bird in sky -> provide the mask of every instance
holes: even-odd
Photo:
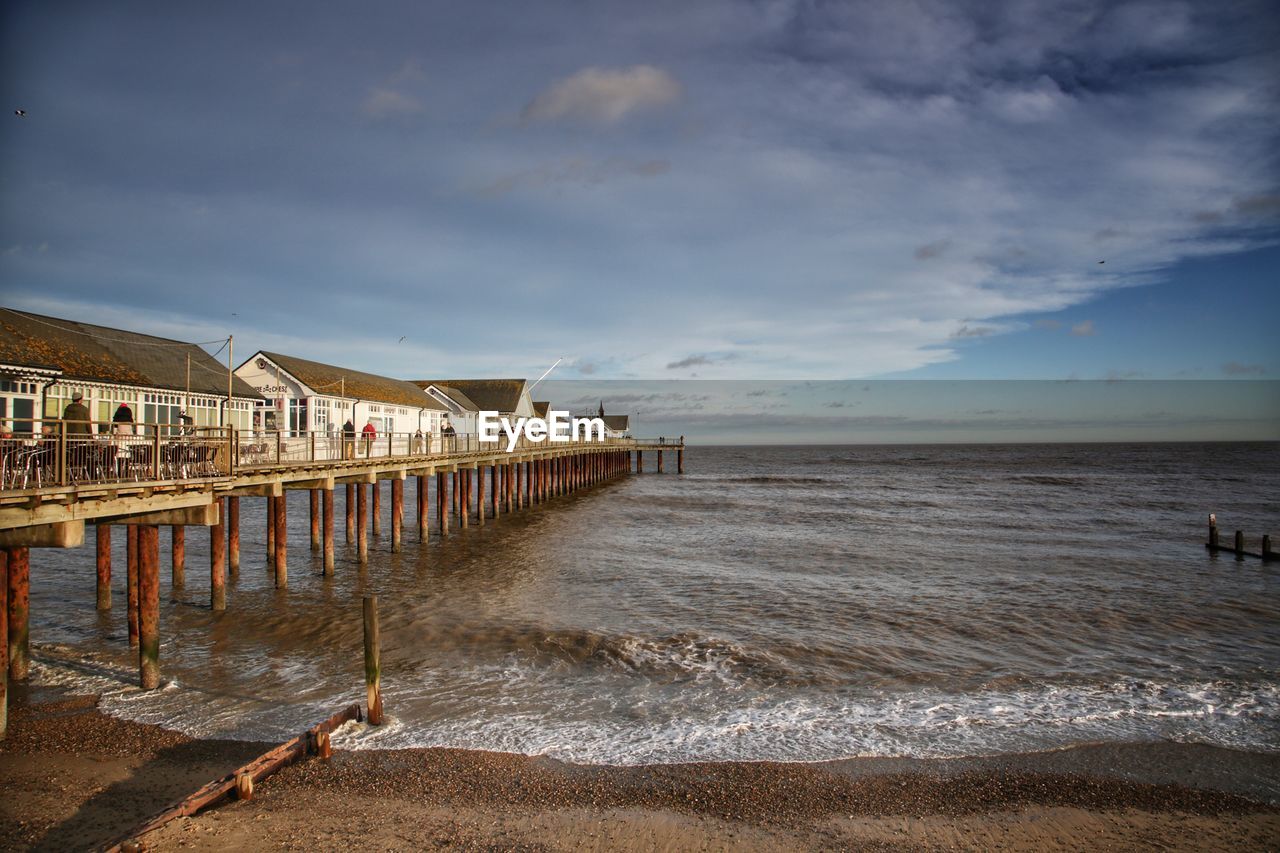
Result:
[[[1104,264],[1107,262],[1105,260],[1101,260],[1097,262],[1100,265]]]
[[[402,343],[406,338],[408,336],[401,336],[398,341],[398,343]]]
[[[15,109],[14,113],[18,118],[23,118],[27,117],[27,112],[23,109]]]

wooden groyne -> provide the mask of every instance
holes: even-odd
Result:
[[[1248,557],[1258,558],[1266,562],[1280,559],[1280,555],[1273,551],[1271,538],[1269,534],[1264,534],[1261,538],[1258,551],[1246,550],[1245,535],[1242,530],[1236,530],[1231,545],[1225,545],[1221,543],[1215,514],[1210,514],[1209,523],[1208,540],[1204,546],[1211,552],[1219,552],[1235,554],[1239,560]]]
[[[145,690],[160,686],[160,527],[170,527],[172,587],[179,588],[186,582],[186,527],[204,527],[209,535],[210,610],[227,610],[227,575],[236,576],[241,566],[241,499],[263,498],[268,543],[265,558],[278,589],[288,587],[288,492],[308,491],[310,516],[310,548],[321,552],[325,576],[335,572],[334,489],[342,486],[346,494],[345,534],[359,564],[368,562],[368,533],[379,534],[382,481],[390,481],[392,551],[402,549],[404,537],[416,527],[418,541],[426,544],[431,534],[430,479],[435,477],[435,535],[442,538],[474,524],[479,526],[644,468],[644,450],[656,454],[656,469],[663,472],[663,454],[675,453],[678,474],[684,472],[684,443],[655,439],[620,438],[564,444],[521,443],[510,450],[479,444],[464,436],[437,452],[419,453],[413,441],[370,444],[349,455],[340,444],[329,449],[315,435],[295,441],[301,449],[291,457],[286,440],[277,436],[274,455],[261,457],[259,443],[247,444],[231,430],[220,434],[223,444],[204,438],[203,465],[186,467],[158,460],[186,460],[190,454],[160,443],[160,425],[152,425],[155,435],[145,437],[149,451],[142,466],[109,468],[80,465],[83,450],[67,439],[50,445],[49,480],[23,478],[22,487],[0,490],[0,638],[0,670],[0,737],[4,737],[6,682],[28,677],[30,549],[81,547],[88,525],[96,531],[96,608],[111,611],[112,527],[126,530],[126,620],[130,645],[138,649],[139,683]],[[406,484],[413,481],[417,509],[406,528],[404,516]]]

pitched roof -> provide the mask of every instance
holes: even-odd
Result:
[[[550,401],[533,401],[533,407],[535,416],[546,419],[549,413]]]
[[[451,400],[462,410],[480,412],[480,407],[478,406],[459,390],[450,386],[432,382],[420,386],[425,391],[429,387],[433,387]]]
[[[603,420],[607,429],[620,432],[625,431],[629,428],[629,415],[609,415],[607,414],[603,416]]]
[[[414,380],[413,384],[425,389],[428,385],[434,385],[442,390],[446,388],[459,392],[476,406],[477,410],[497,411],[506,413],[513,412],[517,409],[527,383],[525,379],[457,379],[455,380]]]
[[[228,370],[198,345],[132,332],[4,308],[0,308],[0,361],[61,369],[64,379],[160,388],[182,391],[187,388],[188,360],[190,355],[190,391],[203,394],[226,395],[228,386]],[[262,395],[238,377],[232,376],[232,392],[236,397],[261,399]]]
[[[260,351],[262,355],[274,362],[298,380],[320,394],[336,397],[341,393],[347,398],[423,409],[444,410],[444,406],[423,392],[421,388],[406,380],[396,379],[349,369],[267,351]]]

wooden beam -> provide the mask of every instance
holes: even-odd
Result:
[[[371,485],[377,482],[377,476],[376,472],[363,472],[363,473],[345,476],[338,476],[334,478],[336,483],[362,485]]]
[[[79,501],[71,504],[43,503],[38,506],[12,506],[0,508],[0,531],[38,525],[123,516],[211,504],[215,498],[211,490],[178,493],[166,493]]]
[[[210,503],[205,505],[122,516],[107,516],[104,520],[114,524],[137,525],[212,526],[221,523],[217,503]]]
[[[275,497],[281,494],[283,490],[282,482],[274,481],[243,486],[228,490],[218,492],[218,497]]]
[[[0,548],[30,547],[41,548],[78,548],[85,542],[85,521],[77,520],[5,530],[0,530]]]

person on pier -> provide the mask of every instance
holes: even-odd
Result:
[[[120,435],[130,435],[134,434],[134,417],[130,408],[126,402],[122,402],[114,414],[112,419],[113,423],[113,431]]]
[[[65,424],[65,431],[67,438],[67,464],[74,473],[87,473],[89,457],[91,449],[88,443],[92,436],[91,415],[88,408],[83,404],[83,392],[77,391],[72,394],[72,402],[65,407],[62,418]]]
[[[344,447],[344,459],[351,459],[354,457],[355,435],[355,425],[349,417],[342,428]]]
[[[371,455],[373,444],[377,437],[377,430],[370,419],[362,430],[362,435],[364,443],[364,455],[367,457]]]

